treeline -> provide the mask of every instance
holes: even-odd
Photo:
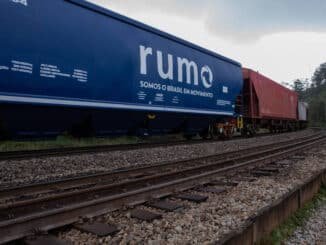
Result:
[[[296,79],[292,85],[293,89],[298,92],[300,100],[309,103],[309,119],[311,126],[319,126],[326,127],[326,62],[318,67],[315,71],[311,79]]]

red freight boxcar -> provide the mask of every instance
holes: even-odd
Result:
[[[260,128],[267,128],[272,131],[292,130],[296,128],[297,122],[298,101],[298,97],[297,93],[281,85],[257,72],[244,68],[243,71],[244,80],[243,97],[243,111],[245,127],[244,132],[246,134],[254,134]]]

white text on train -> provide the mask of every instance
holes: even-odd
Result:
[[[188,84],[193,84],[197,86],[199,85],[199,74],[201,79],[202,85],[206,88],[211,88],[213,84],[213,73],[209,66],[205,65],[200,70],[200,75],[199,72],[198,65],[193,61],[186,59],[188,58],[177,57],[176,62],[177,63],[178,81],[181,83],[185,81]],[[163,55],[162,51],[158,50],[156,52],[157,71],[161,78],[164,79],[174,80],[174,58],[172,54],[167,54],[167,65],[164,65],[163,59]],[[139,49],[140,51],[140,72],[143,76],[148,74],[148,61],[153,55],[153,48],[140,45]],[[184,71],[186,71],[186,75],[184,77]]]

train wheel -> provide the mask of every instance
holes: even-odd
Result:
[[[242,137],[246,137],[247,135],[247,129],[246,128],[242,128],[241,131],[241,135]]]
[[[214,132],[214,128],[211,124],[208,128],[198,135],[203,139],[210,140],[214,139],[214,138],[216,134],[216,132]]]
[[[202,139],[206,140],[209,139],[209,128],[206,129],[199,133],[199,135]]]
[[[255,135],[255,130],[253,129],[249,129],[248,134],[249,132],[249,137],[254,137]]]
[[[209,140],[213,138],[208,134],[200,134],[200,137],[205,140]]]

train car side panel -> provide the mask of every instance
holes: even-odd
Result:
[[[62,130],[66,125],[81,121],[93,120],[97,131],[110,132],[123,132],[147,120],[148,113],[156,113],[163,122],[154,125],[164,131],[181,124],[186,121],[193,128],[201,128],[203,123],[196,119],[203,117],[207,126],[210,120],[234,116],[235,101],[243,85],[241,64],[187,42],[81,0],[28,0],[24,5],[20,1],[4,0],[0,3],[0,20],[2,27],[0,38],[0,84],[1,120],[6,120],[13,131],[36,131],[39,127],[37,117],[40,118],[45,115],[38,115],[39,111],[49,111],[41,108],[52,107],[66,108],[66,112],[76,107],[75,117],[62,117],[60,109],[55,109],[58,127],[44,125],[44,131],[55,132]],[[28,112],[36,120],[25,120],[22,115],[10,113],[12,107],[18,109],[19,105],[28,105]],[[16,122],[23,121],[27,122],[22,125]],[[129,111],[133,111],[131,121]],[[175,115],[176,121],[171,123]],[[47,116],[53,120],[52,115]]]
[[[245,82],[250,84],[246,87],[253,88],[246,92],[251,97],[257,96],[257,98],[252,98],[249,100],[249,107],[257,108],[256,113],[247,116],[254,118],[257,117],[263,119],[293,120],[297,120],[298,97],[297,93],[286,88],[272,80],[258,73],[248,69],[244,69],[244,76]]]
[[[1,2],[1,22],[5,26],[0,41],[3,50],[0,61],[2,66],[9,69],[1,70],[2,83],[0,89],[2,95],[1,99],[5,100],[16,95],[15,100],[20,101],[61,105],[69,105],[113,108],[118,109],[130,109],[151,110],[223,115],[233,115],[235,99],[242,86],[240,65],[228,59],[202,52],[181,42],[177,42],[164,36],[164,32],[160,36],[150,31],[122,21],[105,14],[98,13],[82,6],[62,0],[51,1],[29,0],[27,7],[7,0]],[[35,38],[34,33],[38,33],[40,38]],[[12,30],[16,30],[14,35]]]

